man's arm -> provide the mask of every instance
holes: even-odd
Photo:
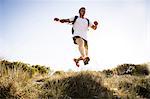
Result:
[[[70,24],[70,20],[68,19],[64,19],[54,18],[54,21],[61,21],[59,22],[64,23],[69,22]]]
[[[94,21],[94,25],[91,26],[92,29],[96,30],[97,28],[98,22],[96,21]]]

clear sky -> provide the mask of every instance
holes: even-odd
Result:
[[[134,64],[149,62],[150,60],[150,2],[149,0],[0,0],[0,57],[13,61],[21,61],[26,63],[35,64],[45,65],[50,67],[55,70],[78,70],[100,70],[112,68],[119,64],[128,63],[136,63]],[[96,20],[99,22],[98,29],[95,31],[91,29],[88,31],[89,53],[91,60],[90,65],[85,66],[81,62],[81,67],[77,68],[73,62],[73,58],[79,56],[78,48],[73,44],[71,32],[71,25],[58,23],[53,21],[53,18],[57,17],[62,18],[69,18],[78,15],[78,9],[83,6],[86,7],[86,16],[92,22]]]

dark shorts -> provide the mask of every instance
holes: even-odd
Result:
[[[88,44],[87,40],[86,40],[79,36],[74,36],[73,38],[74,44],[77,44],[76,41],[77,38],[80,38],[84,40],[84,44],[85,48],[89,49],[88,48]]]

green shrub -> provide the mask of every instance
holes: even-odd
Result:
[[[140,76],[141,75],[149,75],[149,70],[147,65],[146,64],[144,65],[145,64],[141,65],[127,64],[121,64],[123,65],[118,65],[117,68],[113,69],[113,73],[117,74],[118,75],[122,75],[127,74]]]

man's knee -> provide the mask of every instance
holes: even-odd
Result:
[[[84,46],[84,40],[81,38],[77,38],[76,41],[76,43],[80,46]]]

